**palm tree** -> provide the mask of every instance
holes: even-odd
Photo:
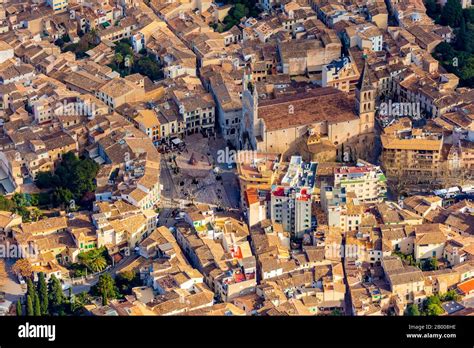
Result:
[[[121,53],[117,53],[114,58],[114,60],[118,67],[120,67],[124,60],[124,59]]]
[[[73,296],[73,300],[71,302],[71,309],[74,311],[80,310],[82,308],[86,305],[92,303],[92,296],[90,295],[86,292],[82,292],[77,295]]]
[[[107,262],[105,258],[102,256],[100,256],[91,260],[90,259],[89,265],[90,269],[95,272],[99,272],[103,270],[107,266]]]
[[[101,249],[97,249],[86,252],[84,252],[78,255],[80,262],[93,272],[98,272],[103,270],[107,265],[107,261],[103,254],[103,250]]]

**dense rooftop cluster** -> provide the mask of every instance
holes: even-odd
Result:
[[[454,45],[458,29],[439,24],[429,17],[421,0],[380,1],[286,0],[259,0],[250,11],[248,0],[230,4],[204,0],[136,0],[102,1],[48,0],[44,2],[4,0],[0,13],[0,241],[26,251],[12,267],[20,283],[51,281],[52,286],[81,287],[87,291],[43,309],[41,314],[132,315],[358,315],[473,315],[474,267],[474,90],[466,87],[467,78],[448,71],[432,56],[440,45]],[[34,315],[28,299],[15,305],[2,301],[2,312]],[[473,6],[464,1],[459,6]]]

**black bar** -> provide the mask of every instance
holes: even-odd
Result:
[[[203,345],[210,346],[214,345],[223,346],[228,344],[285,345],[293,347],[303,344],[307,345],[323,344],[331,347],[340,345],[350,347],[355,345],[384,347],[392,345],[429,346],[474,347],[474,317],[295,317],[214,317],[177,316],[171,317],[0,317],[0,348],[15,346],[46,345],[63,346],[124,345],[150,344],[154,346]],[[19,326],[26,323],[38,325],[55,325],[55,341],[50,341],[46,338],[18,338]],[[457,337],[441,337],[409,338],[406,334],[455,334]],[[435,326],[449,326],[440,329]]]

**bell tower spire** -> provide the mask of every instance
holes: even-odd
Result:
[[[369,70],[367,59],[366,59],[362,73],[357,85],[355,93],[356,97],[356,109],[360,118],[360,129],[361,133],[373,132],[375,121],[375,103],[376,89],[373,84],[370,75],[370,68]]]

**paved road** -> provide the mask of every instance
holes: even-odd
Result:
[[[160,213],[158,221],[158,226],[168,226],[168,222],[171,218],[170,217],[173,209],[169,208],[162,208],[160,211]]]
[[[179,197],[179,193],[176,191],[171,172],[168,162],[165,158],[165,156],[162,156],[161,166],[160,179],[162,186],[163,184],[162,196],[171,199],[176,199]]]
[[[26,292],[26,286],[23,290],[16,277],[11,270],[11,268],[17,259],[6,259],[6,269],[8,273],[8,277],[6,278],[5,283],[2,289],[5,293],[5,298],[10,301],[14,303],[23,296]]]
[[[224,189],[226,193],[227,199],[231,208],[239,208],[240,202],[240,188],[237,177],[234,171],[229,172],[225,172],[221,174]]]

